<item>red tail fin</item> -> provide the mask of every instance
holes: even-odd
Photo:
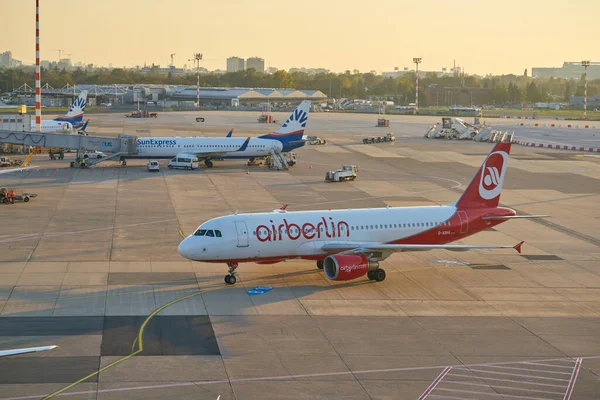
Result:
[[[457,208],[479,208],[488,207],[493,208],[498,206],[500,196],[509,158],[511,143],[498,143],[487,157],[482,166],[458,201],[455,204]]]

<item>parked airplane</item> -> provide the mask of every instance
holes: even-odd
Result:
[[[365,275],[371,280],[382,281],[386,278],[385,271],[379,267],[379,262],[386,259],[394,252],[417,251],[440,249],[463,251],[474,249],[502,249],[513,248],[520,253],[523,241],[514,246],[487,246],[453,245],[449,244],[513,218],[538,218],[543,216],[517,216],[514,210],[498,206],[510,151],[511,143],[499,143],[493,149],[459,200],[448,206],[403,207],[287,212],[284,207],[271,213],[235,214],[212,219],[202,224],[195,232],[180,243],[178,250],[183,257],[196,261],[227,264],[230,270],[224,281],[230,285],[236,282],[235,271],[239,262],[251,262],[270,264],[290,259],[316,260],[318,268],[323,269],[328,279],[342,281],[358,278]]]
[[[213,166],[212,159],[217,158],[240,158],[247,159],[257,157],[265,157],[272,153],[289,152],[305,144],[303,137],[309,113],[311,101],[307,100],[301,103],[291,114],[283,125],[276,132],[251,139],[244,151],[239,150],[246,138],[231,137],[232,131],[225,137],[183,137],[140,138],[137,142],[138,153],[132,156],[128,155],[121,157],[121,161],[130,158],[157,159],[170,159],[180,153],[193,154],[197,156],[199,160],[204,160],[205,165],[210,168]]]
[[[6,174],[14,172],[24,171],[39,168],[39,166],[29,166],[29,164],[32,158],[33,154],[34,153],[30,153],[28,157],[26,159],[18,168],[4,169],[0,170],[0,174]]]
[[[83,90],[65,115],[51,120],[42,120],[42,131],[47,133],[60,132],[70,133],[74,130],[79,130],[85,133],[85,128],[87,127],[87,123],[83,124],[83,119],[84,111],[87,100],[87,91]],[[36,123],[33,119],[31,122],[31,130],[35,131],[36,127]]]
[[[59,347],[55,345],[50,345],[52,346],[45,346],[28,348],[24,348],[0,351],[0,357],[29,353],[49,350]]]

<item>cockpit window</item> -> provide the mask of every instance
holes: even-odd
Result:
[[[215,230],[215,236],[220,238],[221,237],[222,237],[221,231],[219,230]]]
[[[214,237],[214,231],[212,230],[207,230],[206,235],[204,236],[210,237]]]
[[[205,236],[206,232],[206,230],[204,229],[198,229],[194,234],[194,236]]]

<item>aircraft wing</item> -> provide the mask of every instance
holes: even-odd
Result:
[[[248,145],[251,138],[252,137],[248,137],[241,146],[237,150],[233,150],[213,151],[208,151],[204,152],[200,151],[194,151],[193,154],[195,154],[198,158],[202,158],[219,157],[227,155],[228,153],[235,152],[241,152],[245,151]]]
[[[39,166],[30,166],[32,167],[16,168],[5,170],[0,170],[0,174],[5,174],[22,171],[25,171],[39,168]]]
[[[52,346],[45,346],[28,348],[24,348],[0,351],[0,357],[15,355],[28,353],[44,351],[53,349],[57,347],[59,347],[55,345],[50,345]]]
[[[366,254],[375,252],[386,253],[390,254],[396,252],[438,250],[439,249],[453,251],[465,251],[477,249],[514,249],[520,254],[523,241],[514,246],[483,246],[461,245],[453,245],[413,244],[359,243],[346,242],[334,243],[327,243],[321,247],[323,251],[332,254]]]

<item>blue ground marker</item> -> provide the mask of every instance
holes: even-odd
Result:
[[[261,295],[266,293],[273,289],[272,287],[260,286],[258,286],[253,289],[247,291],[247,294],[250,296],[257,295]]]

